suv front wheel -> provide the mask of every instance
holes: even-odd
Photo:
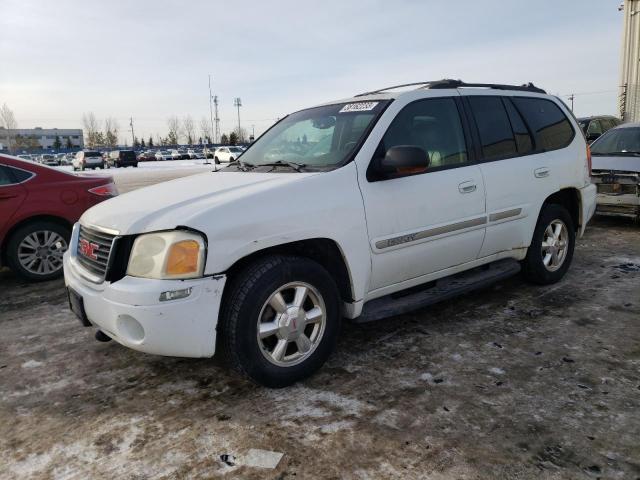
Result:
[[[263,258],[241,271],[232,279],[225,297],[218,329],[220,349],[225,360],[233,367],[258,383],[271,388],[285,387],[309,376],[321,367],[327,359],[335,346],[340,323],[339,297],[336,285],[327,271],[320,264],[305,258],[278,255]]]
[[[547,204],[542,208],[527,255],[522,264],[524,277],[531,282],[543,285],[555,283],[561,280],[567,271],[571,263],[575,246],[575,228],[570,214],[563,206],[555,204]]]

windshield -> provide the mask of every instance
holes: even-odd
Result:
[[[339,166],[353,153],[367,131],[384,109],[387,101],[345,103],[313,108],[297,112],[288,116],[269,130],[244,152],[241,158],[242,164],[257,166],[269,164],[293,162],[302,166],[314,168],[329,168]]]
[[[622,156],[627,155],[640,155],[640,127],[627,127],[610,130],[602,136],[591,145],[591,153],[594,155],[618,155]]]

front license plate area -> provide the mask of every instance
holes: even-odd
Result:
[[[68,294],[69,306],[71,310],[79,319],[83,326],[88,327],[92,326],[91,322],[88,319],[84,308],[84,304],[82,296],[70,288],[67,288]]]

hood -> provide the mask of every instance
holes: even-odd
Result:
[[[272,173],[228,172],[220,171],[193,175],[154,185],[127,193],[101,203],[85,212],[80,220],[83,224],[103,227],[116,230],[121,234],[133,234],[174,228],[178,226],[190,226],[190,220],[196,217],[202,217],[206,212],[238,199],[244,199],[287,184],[298,182],[317,173]]]
[[[604,156],[592,155],[592,170],[621,171],[627,171],[640,173],[640,157],[632,156]]]

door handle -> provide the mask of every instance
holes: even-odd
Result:
[[[542,167],[534,170],[534,176],[537,178],[541,178],[548,177],[550,174],[550,170],[546,167]]]
[[[476,191],[477,187],[477,185],[472,181],[468,181],[466,182],[460,183],[458,187],[460,193],[464,194],[469,193]]]

